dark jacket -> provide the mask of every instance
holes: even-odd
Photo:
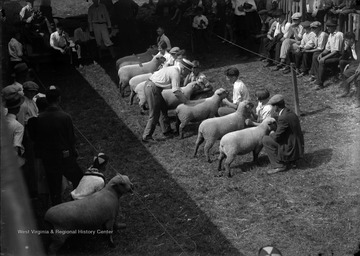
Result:
[[[296,114],[289,109],[288,108],[284,108],[280,116],[278,117],[277,128],[276,132],[270,136],[280,145],[278,152],[278,156],[279,160],[284,162],[295,161],[302,157],[304,153],[304,140],[303,135],[300,124],[300,121]]]
[[[35,141],[42,157],[50,156],[54,156],[54,155],[62,157],[63,151],[69,151],[70,156],[74,156],[76,154],[75,149],[75,137],[73,124],[70,115],[63,111],[57,107],[50,106],[43,112],[38,116],[36,123],[36,131],[35,135],[36,139]]]

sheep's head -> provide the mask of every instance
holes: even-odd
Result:
[[[115,176],[109,181],[108,186],[110,186],[117,192],[118,196],[120,196],[128,192],[132,193],[133,191],[133,185],[130,181],[128,177],[129,176],[118,174]]]
[[[252,110],[254,106],[254,104],[248,100],[243,100],[245,101],[240,102],[237,109],[237,112],[244,114],[243,115],[247,117],[251,116]]]
[[[159,56],[155,58],[157,59],[156,60],[159,65],[163,64],[166,60],[163,56]]]
[[[227,97],[228,96],[228,92],[227,90],[223,88],[220,88],[216,90],[214,94],[219,96],[221,100],[222,99],[223,99]]]
[[[271,131],[275,131],[277,127],[276,122],[276,120],[275,119],[271,117],[268,117],[264,120],[263,120],[262,124],[260,124],[266,126],[268,131],[270,132]]]

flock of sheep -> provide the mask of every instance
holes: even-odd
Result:
[[[195,146],[194,157],[195,157],[200,145],[205,141],[204,153],[208,162],[212,162],[208,153],[216,141],[220,139],[219,171],[221,174],[222,168],[222,163],[225,158],[225,170],[230,178],[233,174],[230,169],[230,165],[234,159],[236,155],[241,155],[253,152],[255,163],[262,148],[262,139],[264,135],[268,135],[271,131],[275,129],[275,119],[269,118],[263,121],[260,126],[248,128],[245,123],[247,119],[251,119],[254,105],[248,101],[244,101],[239,104],[236,112],[222,117],[217,117],[218,109],[221,106],[222,100],[228,96],[228,91],[222,88],[217,89],[212,96],[204,99],[190,100],[191,95],[200,89],[195,81],[182,88],[183,93],[189,101],[187,104],[181,104],[177,97],[172,93],[171,89],[163,90],[162,95],[167,105],[169,110],[175,110],[177,118],[176,127],[181,139],[184,137],[184,129],[190,122],[202,122],[198,129],[198,135]],[[144,91],[145,84],[147,80],[159,67],[164,61],[163,57],[156,56],[158,50],[154,47],[150,47],[146,52],[136,55],[127,56],[117,60],[116,65],[118,71],[120,92],[123,97],[125,96],[125,89],[130,86],[130,104],[133,104],[134,97],[137,95],[142,114],[144,114],[146,99]]]

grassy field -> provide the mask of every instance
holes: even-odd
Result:
[[[262,152],[258,166],[252,164],[250,155],[237,157],[232,166],[236,175],[232,178],[217,178],[213,176],[218,162],[206,163],[201,147],[198,158],[191,158],[196,138],[197,124],[191,125],[187,130],[185,140],[175,138],[148,147],[139,142],[148,117],[140,115],[137,106],[129,106],[126,99],[121,98],[117,88],[117,77],[114,60],[106,60],[97,65],[88,65],[80,72],[69,67],[50,74],[45,66],[39,77],[45,85],[54,84],[61,87],[63,95],[62,107],[70,113],[77,128],[78,146],[81,166],[87,168],[95,152],[103,151],[110,156],[110,168],[106,175],[108,181],[117,171],[129,176],[136,187],[136,194],[122,197],[120,220],[127,224],[127,228],[115,234],[116,249],[108,248],[105,238],[83,236],[71,238],[60,251],[61,255],[256,255],[259,248],[269,244],[276,245],[286,256],[315,255],[321,254],[341,256],[352,255],[357,251],[360,239],[360,122],[359,110],[351,107],[352,99],[335,99],[338,89],[333,84],[320,91],[314,91],[310,85],[298,80],[302,126],[305,138],[305,157],[301,160],[297,169],[271,176],[265,173],[270,167],[267,157]],[[236,58],[237,50],[212,38],[212,52],[202,60],[204,71],[214,86],[231,89],[224,78],[223,71],[230,66],[236,66],[240,71],[243,80],[253,94],[257,88],[266,86],[272,94],[280,93],[284,95],[288,106],[294,109],[291,76],[284,76],[263,67],[260,61],[241,63]],[[59,1],[52,1],[55,13],[72,15],[82,13],[88,4],[84,1]],[[187,47],[180,35],[171,34],[174,43],[182,47]],[[216,160],[218,152],[218,143],[212,149],[211,159]],[[155,136],[160,134],[158,127]]]

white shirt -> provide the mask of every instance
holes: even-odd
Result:
[[[300,48],[304,48],[309,50],[310,49],[314,49],[316,47],[315,42],[316,34],[314,32],[310,32],[308,33],[304,33],[300,44]]]
[[[50,37],[50,46],[53,47],[64,48],[67,44],[67,42],[64,36],[60,36],[58,32],[59,31],[56,31],[52,33]]]
[[[167,46],[166,50],[169,51],[170,51],[171,47],[171,44],[169,38],[164,34],[162,35],[157,38],[157,43],[159,47],[163,41],[164,42],[165,42]]]
[[[328,38],[328,34],[325,32],[321,32],[317,37],[316,35],[315,41],[316,47],[317,49],[322,51],[323,50],[324,50],[327,43]]]
[[[342,47],[343,41],[343,33],[338,31],[334,31],[336,32],[330,34],[328,38],[327,44],[326,45],[325,50],[327,50],[331,52],[338,51],[340,52]]]
[[[175,65],[166,67],[163,68],[151,75],[149,79],[157,86],[163,88],[163,89],[167,89],[171,87],[173,92],[180,90],[180,73],[181,69],[179,65],[180,64],[175,63]]]
[[[37,117],[38,115],[38,109],[34,100],[33,100],[26,97],[23,103],[20,107],[20,110],[18,114],[17,113],[18,119],[18,121],[24,126],[26,125],[28,120],[33,117]]]
[[[232,5],[234,9],[234,14],[238,16],[245,16],[246,14],[246,12],[256,11],[257,9],[257,8],[256,4],[254,0],[232,0]],[[252,5],[252,8],[250,10],[246,10],[240,11],[238,8],[238,7],[243,6],[245,2],[246,2]]]
[[[8,125],[9,132],[13,143],[13,145],[16,149],[16,151],[18,146],[21,150],[21,154],[25,153],[24,152],[24,148],[22,144],[23,137],[24,133],[24,126],[19,123],[16,119],[16,115],[9,113],[8,112],[5,118],[6,122]]]
[[[243,82],[239,79],[234,83],[233,88],[233,102],[234,104],[238,104],[243,101],[246,100],[250,100],[250,97],[249,92],[247,88]]]
[[[8,44],[8,49],[11,62],[12,61],[22,61],[23,51],[23,45],[18,41],[14,38],[11,38],[11,39]]]
[[[208,25],[208,18],[207,20],[206,16],[202,15],[198,16],[199,15],[195,16],[193,20],[192,27],[196,29],[206,29]]]
[[[259,102],[256,108],[256,114],[258,117],[257,122],[260,123],[265,119],[268,117],[272,117],[274,112],[273,109],[272,105],[267,104],[263,105],[262,102]]]

